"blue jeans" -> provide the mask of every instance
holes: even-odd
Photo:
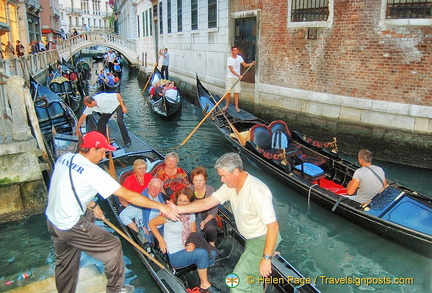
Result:
[[[217,252],[213,250],[211,252],[211,257],[209,257],[208,251],[202,248],[196,248],[191,252],[187,252],[186,250],[182,250],[175,253],[169,255],[170,260],[172,267],[185,267],[194,264],[196,265],[198,269],[204,269],[209,267],[216,260]]]

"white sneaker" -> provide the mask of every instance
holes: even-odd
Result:
[[[118,292],[121,293],[133,293],[135,288],[134,287],[133,285],[126,285]]]

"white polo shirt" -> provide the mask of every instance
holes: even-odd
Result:
[[[84,115],[89,115],[95,112],[107,114],[113,113],[115,110],[120,104],[117,98],[117,93],[101,93],[94,96],[92,97],[96,100],[97,104],[97,105],[93,107],[86,107],[83,112]]]
[[[72,168],[72,178],[75,189],[84,210],[98,192],[104,198],[108,197],[120,188],[120,184],[112,178],[109,174],[80,154],[67,153],[60,157],[55,164],[48,195],[48,205],[45,213],[50,222],[54,224],[59,230],[66,230],[70,229],[76,224],[83,213],[75,197],[71,187],[71,183],[69,175],[69,169],[70,161],[73,155]]]
[[[238,230],[247,239],[255,238],[265,235],[267,232],[267,227],[266,225],[276,221],[276,217],[272,201],[272,194],[268,187],[260,180],[249,173],[242,188],[237,195],[235,188],[228,188],[225,184],[212,194],[221,203],[223,203],[229,199],[234,215]]]

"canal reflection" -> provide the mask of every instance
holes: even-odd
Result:
[[[274,179],[249,162],[245,162],[245,169],[265,182],[272,191],[283,240],[277,250],[304,275],[316,282],[316,286],[323,292],[361,292],[365,291],[386,292],[432,292],[432,259],[423,256],[393,243],[339,217],[313,203],[308,206],[307,199]],[[122,94],[129,111],[125,119],[129,130],[145,140],[152,146],[164,154],[180,144],[202,119],[201,111],[190,103],[184,102],[181,115],[168,119],[163,119],[151,112],[146,100],[142,96],[136,76],[125,73],[123,77]],[[0,257],[0,277],[7,275],[18,273],[31,267],[53,262],[52,246],[46,227],[44,216],[38,216],[25,221],[0,226],[0,242],[4,251]],[[209,184],[217,188],[221,185],[213,166],[218,157],[231,150],[220,133],[207,120],[183,147],[176,149],[180,156],[179,166],[190,170],[199,165],[206,167],[209,171]],[[399,182],[431,196],[431,186],[432,170],[409,168],[395,164],[379,162],[385,168],[388,178],[397,178]],[[131,260],[129,276],[133,278],[132,282],[145,288],[146,292],[155,292],[159,291],[128,244],[124,243],[125,255]],[[354,283],[362,278],[366,282],[385,282],[389,279],[391,284],[374,284]],[[351,280],[354,284],[334,284],[343,281],[347,282]],[[405,284],[394,284],[397,281]],[[211,278],[211,268],[209,272]]]

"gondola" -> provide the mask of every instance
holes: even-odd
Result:
[[[92,59],[96,62],[100,62],[105,59],[105,54],[103,53],[99,53],[97,54],[92,56]]]
[[[198,274],[195,266],[183,268],[172,268],[166,256],[154,245],[147,243],[142,243],[135,232],[122,224],[118,216],[122,209],[116,196],[112,196],[107,200],[122,231],[137,243],[165,267],[164,269],[154,263],[141,250],[135,248],[140,260],[145,266],[159,286],[162,292],[186,293],[188,289],[199,286]],[[245,239],[240,235],[236,228],[233,216],[226,207],[221,205],[219,209],[219,232],[217,245],[220,250],[220,254],[214,266],[209,269],[209,279],[220,287],[225,286],[224,293],[228,289],[225,285],[225,277],[232,272],[245,243]],[[116,175],[120,182],[131,171],[131,167],[134,161],[139,158],[148,162],[148,170],[150,171],[163,161],[163,156],[149,145],[131,133],[132,145],[126,150],[120,147],[115,141],[121,140],[117,125],[114,121],[109,120],[110,137],[117,149],[112,153],[115,171]],[[272,277],[279,280],[278,284],[268,286],[267,292],[319,292],[312,284],[300,284],[298,280],[307,280],[291,265],[280,255],[276,255],[272,260],[273,269]],[[104,170],[109,170],[110,160],[101,161],[100,165]],[[95,129],[95,122],[87,120],[87,131]]]
[[[232,104],[226,112],[221,111],[222,106],[211,113],[212,122],[230,144],[232,148],[239,152],[242,156],[287,185],[295,189],[304,196],[338,215],[362,227],[403,246],[428,256],[432,256],[432,199],[428,197],[388,179],[389,186],[383,191],[374,197],[368,205],[362,205],[346,197],[346,186],[359,166],[344,159],[331,150],[332,147],[337,149],[336,141],[325,143],[316,142],[297,131],[290,131],[286,123],[280,120],[269,123],[243,110],[236,112]],[[214,96],[205,88],[197,77],[197,93],[198,103],[203,110],[203,114],[207,114],[216,104],[220,97]]]
[[[45,140],[47,148],[54,157],[57,157],[62,154],[58,151],[60,146],[64,147],[70,143],[67,143],[76,141],[74,134],[74,130],[77,122],[77,118],[71,108],[56,94],[47,87],[42,85],[30,76],[30,91],[34,102],[36,115],[37,115],[40,128]],[[74,146],[67,148],[70,150],[74,150]],[[64,138],[63,142],[59,141],[60,138]]]
[[[120,92],[120,81],[116,83],[112,86],[109,86],[106,82],[98,84],[97,91],[98,92],[116,93]]]
[[[150,94],[149,97],[149,102],[153,111],[157,114],[163,117],[169,117],[174,115],[180,111],[181,107],[182,99],[180,93],[175,87],[174,89],[168,89],[164,91],[163,96],[159,96]],[[150,82],[151,86],[148,92],[152,92],[157,82],[165,83],[167,81],[162,79],[161,73],[156,67]]]
[[[82,108],[82,99],[81,95],[72,81],[63,76],[58,75],[58,76],[52,78],[49,82],[49,87],[51,91],[52,91],[62,98],[69,106],[75,113],[81,112]]]

